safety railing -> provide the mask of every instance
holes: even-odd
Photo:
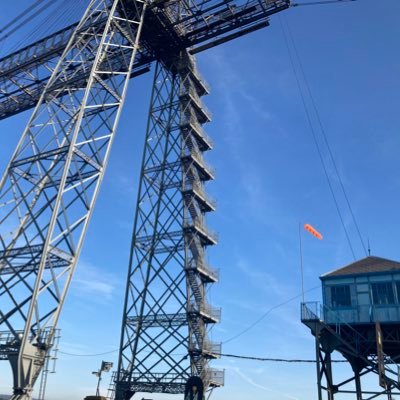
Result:
[[[209,137],[200,123],[199,123],[197,118],[192,114],[188,115],[190,116],[183,117],[181,124],[180,123],[181,128],[185,127],[189,127],[193,131],[205,142],[211,147],[213,146],[213,142],[211,138]]]
[[[203,351],[214,355],[217,356],[221,355],[222,345],[221,343],[212,342],[208,340],[205,340],[203,343]]]
[[[204,381],[208,383],[208,385],[216,387],[222,386],[224,385],[225,371],[226,370],[220,369],[209,368],[204,371],[204,375],[203,377]]]
[[[221,308],[212,306],[205,302],[204,302],[198,306],[196,303],[190,303],[189,306],[188,312],[198,313],[198,312],[204,316],[216,321],[219,321],[221,318]]]
[[[192,181],[191,189],[201,198],[215,208],[216,206],[216,201],[211,197],[209,195],[205,190],[203,185],[199,182],[195,181]]]
[[[210,175],[215,176],[215,171],[204,159],[201,152],[199,152],[194,150],[190,152],[190,154],[191,158],[196,161],[196,162],[200,167],[202,169],[209,172]]]
[[[318,302],[308,302],[302,304],[302,308],[301,313],[304,320],[320,319],[329,324],[341,323],[356,324],[375,323],[376,321],[383,322],[400,322],[400,305],[395,304],[375,305],[361,305],[336,308],[331,308]]]
[[[301,303],[301,318],[302,322],[306,323],[312,321],[320,321],[328,326],[332,329],[339,335],[346,333],[346,337],[350,335],[355,346],[358,351],[359,347],[359,343],[367,339],[348,322],[343,320],[340,315],[336,310],[332,310],[327,306],[318,302],[308,302],[306,303]]]
[[[219,278],[220,273],[218,269],[215,269],[209,266],[202,258],[203,257],[198,257],[200,258],[194,259],[185,267],[189,270],[195,270],[202,274],[206,276],[208,276],[213,280],[218,282]]]
[[[195,89],[194,88],[190,86],[188,89],[181,94],[181,97],[188,97],[203,114],[205,115],[206,119],[211,120],[212,118],[212,114],[210,110],[206,107]]]
[[[185,218],[184,221],[184,228],[188,229],[193,228],[195,229],[212,240],[212,241],[216,242],[218,241],[218,237],[217,233],[206,227],[205,218],[201,215],[193,219],[191,218]]]

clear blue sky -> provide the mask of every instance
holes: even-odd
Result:
[[[213,340],[224,341],[248,326],[272,307],[300,293],[298,221],[314,224],[325,235],[322,242],[304,234],[305,287],[309,289],[318,285],[322,273],[353,261],[316,152],[291,67],[278,15],[273,17],[268,28],[199,55],[200,68],[213,90],[205,101],[214,114],[214,120],[206,129],[215,142],[215,149],[206,157],[217,169],[217,180],[209,185],[209,191],[218,201],[218,210],[209,220],[209,225],[219,232],[220,242],[209,254],[209,263],[221,269],[221,283],[211,291],[211,303],[223,306],[223,321],[213,332]],[[397,0],[360,0],[355,3],[296,8],[286,11],[282,17],[290,26],[340,172],[364,238],[370,238],[372,254],[399,260],[400,208],[399,150],[400,146],[400,79],[399,26],[400,4]],[[132,81],[109,166],[75,277],[60,322],[62,332],[61,351],[74,353],[93,353],[109,351],[118,347],[122,303],[134,206],[151,80],[149,74]],[[221,359],[213,365],[226,369],[226,386],[214,393],[214,400],[262,399],[267,400],[316,400],[315,366],[261,363],[227,359]],[[299,298],[269,313],[264,320],[246,334],[224,345],[223,352],[258,356],[306,358],[313,357],[313,338],[306,328],[299,322]],[[94,390],[95,378],[89,373],[98,367],[102,357],[75,357],[60,355],[57,365],[57,373],[49,377],[48,400],[79,400]],[[26,113],[0,122],[0,167],[2,172],[30,114]],[[364,255],[330,163],[328,167],[358,259]],[[31,2],[27,0],[17,2],[7,0],[0,5],[0,26]],[[0,392],[7,392],[10,386],[9,366],[2,362],[0,366]],[[306,294],[306,300],[320,300],[320,289]],[[116,352],[103,358],[116,362]],[[153,400],[165,398],[154,394]]]

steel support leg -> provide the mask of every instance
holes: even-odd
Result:
[[[215,209],[204,188],[204,182],[213,179],[213,172],[203,159],[203,151],[211,149],[211,143],[201,126],[210,119],[200,97],[206,93],[206,88],[198,74],[194,58],[185,52],[165,63],[159,62],[156,67],[137,202],[124,310],[118,371],[115,382],[116,400],[122,400],[126,392],[184,393],[185,381],[192,375],[202,376],[206,386],[215,386],[219,376],[209,371],[207,367],[209,358],[215,358],[220,348],[207,340],[208,325],[219,321],[219,310],[210,306],[206,300],[206,285],[217,281],[217,273],[206,264],[205,247],[216,243],[215,235],[209,231],[205,223],[205,213]]]
[[[30,398],[36,381],[53,343],[56,326],[79,256],[88,224],[104,174],[138,47],[146,6],[143,0],[92,0],[65,49],[46,86],[0,183],[0,340],[2,356],[9,359],[14,377],[14,400],[26,400]],[[82,71],[91,71],[87,80],[78,79]],[[92,28],[101,19],[107,21],[97,29]],[[72,77],[77,83],[73,88],[67,83]],[[120,63],[110,62],[118,54]]]

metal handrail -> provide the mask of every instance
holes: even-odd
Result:
[[[210,120],[212,118],[212,114],[210,110],[206,107],[195,89],[193,87],[189,87],[186,91],[181,94],[181,98],[188,95],[207,116]]]
[[[215,175],[215,171],[204,159],[201,152],[195,151],[197,150],[193,150],[190,152],[190,156],[196,161],[213,176]]]
[[[207,340],[206,339],[203,343],[203,351],[208,351],[206,352],[212,353],[217,355],[221,354],[222,347],[222,343],[218,343]]]
[[[223,343],[216,343],[209,340],[205,339],[201,347],[201,350],[212,354],[219,355],[221,354],[222,344]],[[191,344],[189,347],[189,351],[194,351],[199,350],[195,344]]]
[[[191,269],[196,269],[202,271],[207,275],[208,275],[212,276],[215,280],[219,280],[219,270],[215,269],[211,267],[203,260],[202,256],[187,265],[186,268],[190,270]]]
[[[319,302],[308,302],[306,303],[301,303],[301,314],[302,321],[318,320],[325,323],[330,326],[334,325],[335,327],[336,333],[340,334],[341,327],[344,326],[353,332],[359,339],[366,340],[366,338],[350,324],[340,319],[340,315],[336,312],[337,319],[333,323],[325,321],[324,317],[326,314],[326,312],[330,312],[335,313],[335,310],[333,310],[324,304],[322,304]],[[312,304],[314,306],[313,310],[308,307]]]
[[[209,384],[213,384],[216,386],[224,386],[225,370],[220,369],[208,368],[203,372],[203,377],[202,375],[203,380]]]
[[[184,118],[181,124],[181,126],[188,125],[192,128],[191,129],[197,132],[199,136],[201,136],[204,140],[205,141],[211,145],[209,146],[213,146],[213,141],[207,134],[202,126],[198,121],[196,117],[191,114],[190,114],[189,118]]]
[[[214,319],[219,320],[220,320],[221,316],[221,308],[215,307],[210,305],[204,301],[199,305],[195,303],[190,303],[189,306],[188,311],[191,312],[199,312],[203,314],[207,315]]]
[[[184,221],[184,226],[185,228],[189,228],[193,227],[201,231],[202,231],[208,236],[215,241],[219,240],[218,239],[218,234],[206,227],[205,218],[201,215],[200,215],[195,218],[185,218]]]
[[[200,312],[201,312],[215,319],[220,320],[221,316],[221,308],[215,307],[210,305],[206,303],[202,303],[204,304],[200,305]]]
[[[209,195],[205,190],[203,185],[196,181],[193,181],[192,184],[192,188],[194,192],[195,192],[202,197],[209,203],[213,206],[215,207],[216,205],[216,201],[211,197]]]

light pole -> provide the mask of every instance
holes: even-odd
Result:
[[[96,389],[96,396],[100,396],[100,385],[102,377],[102,373],[104,372],[108,372],[112,369],[113,365],[113,363],[111,362],[102,361],[101,368],[97,371],[93,371],[92,374],[94,374],[97,378],[98,376],[98,381]]]

